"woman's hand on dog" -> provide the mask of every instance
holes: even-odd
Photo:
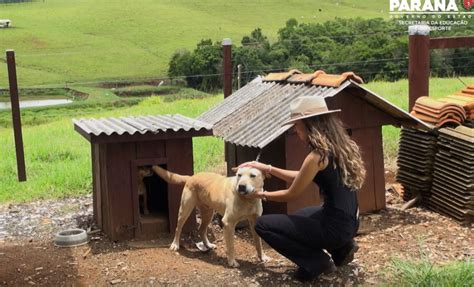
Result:
[[[271,168],[269,167],[271,166],[260,162],[254,161],[250,161],[252,162],[246,162],[239,165],[238,168],[246,167],[250,167],[258,169],[266,173],[269,173]]]
[[[241,196],[247,199],[261,199],[266,200],[265,193],[265,191],[255,191],[257,192],[252,192]]]

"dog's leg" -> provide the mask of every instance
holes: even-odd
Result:
[[[203,206],[199,207],[201,215],[201,224],[199,228],[199,234],[201,239],[206,247],[212,249],[216,248],[216,245],[209,242],[207,235],[207,230],[210,223],[211,223],[214,212],[213,209],[208,208]]]
[[[263,251],[261,238],[259,237],[255,230],[256,219],[256,215],[248,218],[250,230],[253,237],[254,243],[257,253],[258,259],[262,262],[266,262],[270,260],[270,258],[265,255]]]
[[[192,211],[196,205],[197,201],[196,197],[191,190],[189,190],[186,186],[183,190],[179,211],[178,216],[178,220],[174,238],[173,242],[171,244],[170,249],[175,251],[179,250],[180,244],[180,239],[182,228]]]
[[[235,220],[229,220],[229,219],[225,214],[222,220],[224,227],[224,236],[226,245],[227,253],[228,265],[231,267],[239,267],[239,265],[235,258],[234,240],[235,226],[237,221]]]

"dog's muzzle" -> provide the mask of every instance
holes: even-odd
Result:
[[[252,192],[253,190],[252,188],[248,188],[248,186],[246,185],[238,185],[237,189],[238,193],[244,195]]]

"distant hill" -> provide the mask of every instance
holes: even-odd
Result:
[[[367,18],[388,17],[388,1],[370,0],[359,1],[353,0],[218,0],[116,0],[112,1],[90,0],[75,1],[48,0],[29,3],[11,4],[0,4],[0,18],[12,20],[12,28],[0,29],[0,47],[2,51],[11,48],[16,51],[20,85],[30,85],[143,77],[154,77],[166,74],[169,57],[178,48],[194,48],[196,43],[204,37],[217,41],[229,36],[237,45],[243,36],[250,33],[255,27],[260,27],[270,39],[275,39],[277,30],[282,27],[289,18],[296,18],[300,23],[321,22],[339,17],[362,17]],[[5,61],[0,60],[0,85],[5,86],[7,77]]]

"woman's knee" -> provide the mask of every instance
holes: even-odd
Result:
[[[278,226],[278,221],[277,217],[282,215],[277,214],[273,214],[271,215],[264,215],[257,218],[255,226],[255,230],[260,236],[264,233],[266,232],[274,229],[274,227]]]
[[[257,218],[256,221],[254,228],[257,233],[257,234],[261,235],[264,230],[266,230],[266,225],[265,221],[264,216],[261,216]]]

